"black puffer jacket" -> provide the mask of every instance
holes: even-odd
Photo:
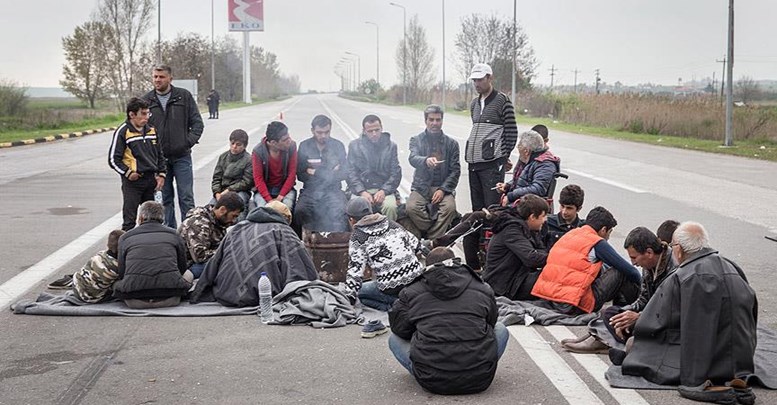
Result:
[[[521,300],[532,299],[531,295],[519,294],[519,291],[531,291],[533,285],[521,286],[528,280],[533,283],[538,275],[541,268],[545,266],[548,254],[544,247],[538,232],[531,232],[524,220],[519,218],[513,210],[506,210],[501,213],[492,229],[494,233],[489,245],[483,278],[493,289],[496,295]]]
[[[181,275],[187,268],[184,241],[174,230],[156,222],[146,222],[122,235],[119,241],[118,263],[119,261],[118,280],[114,285],[114,297],[122,299],[133,299],[166,298],[186,295],[190,285]]]
[[[351,193],[358,195],[368,189],[382,189],[387,196],[396,192],[402,178],[401,169],[398,159],[397,145],[391,141],[389,133],[384,132],[378,142],[374,145],[364,134],[349,144],[347,159],[348,163],[348,187]]]
[[[481,392],[490,386],[497,368],[497,344],[494,328],[497,318],[497,308],[493,291],[472,270],[456,261],[448,267],[440,262],[402,290],[389,313],[392,332],[402,339],[411,341],[410,358],[413,364],[413,374],[420,385],[431,392],[439,394],[467,394]]]
[[[198,143],[205,127],[196,102],[188,90],[176,87],[171,85],[171,95],[164,110],[161,105],[153,89],[143,97],[149,102],[149,109],[152,114],[149,120],[149,124],[155,127],[161,142],[164,156],[169,159],[179,158],[191,153],[191,147]]]

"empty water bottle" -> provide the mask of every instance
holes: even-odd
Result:
[[[156,203],[162,204],[163,202],[162,196],[162,192],[160,191],[155,191],[154,194],[154,199]]]
[[[265,272],[262,272],[258,283],[259,299],[260,309],[259,313],[262,323],[266,324],[273,320],[272,307],[272,290],[271,283]]]

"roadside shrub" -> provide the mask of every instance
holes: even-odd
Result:
[[[28,99],[25,88],[19,86],[13,81],[2,79],[0,82],[0,116],[15,116],[20,115],[26,111],[26,106]]]

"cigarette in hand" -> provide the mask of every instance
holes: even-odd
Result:
[[[490,189],[491,190],[495,190],[499,189],[499,186],[496,186]]]

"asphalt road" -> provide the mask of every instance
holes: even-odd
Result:
[[[558,340],[583,328],[515,327],[491,389],[477,396],[443,397],[423,392],[388,352],[385,335],[371,340],[361,339],[356,325],[335,330],[262,326],[255,317],[189,318],[54,317],[14,315],[6,310],[0,314],[0,404],[81,403],[85,404],[296,403],[483,403],[556,404],[571,403],[670,404],[687,402],[672,391],[609,390],[601,375],[607,356],[573,356],[559,349]],[[777,282],[772,275],[777,261],[777,244],[763,237],[777,234],[777,164],[563,133],[551,132],[550,145],[571,178],[558,184],[577,183],[587,192],[584,212],[598,204],[609,208],[619,220],[611,241],[619,248],[630,228],[642,225],[654,229],[665,219],[696,220],[706,225],[713,245],[744,268],[759,297],[759,321],[777,329]],[[0,150],[0,303],[37,296],[49,281],[78,269],[93,252],[103,248],[108,230],[120,227],[120,181],[106,164],[110,133],[76,139]],[[361,120],[366,113],[377,113],[399,147],[406,193],[413,173],[407,161],[409,138],[423,129],[423,114],[415,109],[358,103],[327,95],[312,95],[240,109],[223,111],[220,120],[206,120],[206,132],[194,150],[196,203],[208,202],[210,179],[217,155],[228,148],[228,134],[237,127],[249,131],[251,145],[259,141],[265,124],[282,113],[295,141],[308,138],[311,117],[322,112],[334,118],[333,136],[346,143],[359,133]],[[468,117],[451,113],[445,117],[444,130],[463,144],[469,130]],[[461,212],[469,210],[467,171],[462,172],[457,203]],[[777,403],[777,394],[758,389],[759,403]],[[529,129],[532,121],[519,117],[520,130]]]

